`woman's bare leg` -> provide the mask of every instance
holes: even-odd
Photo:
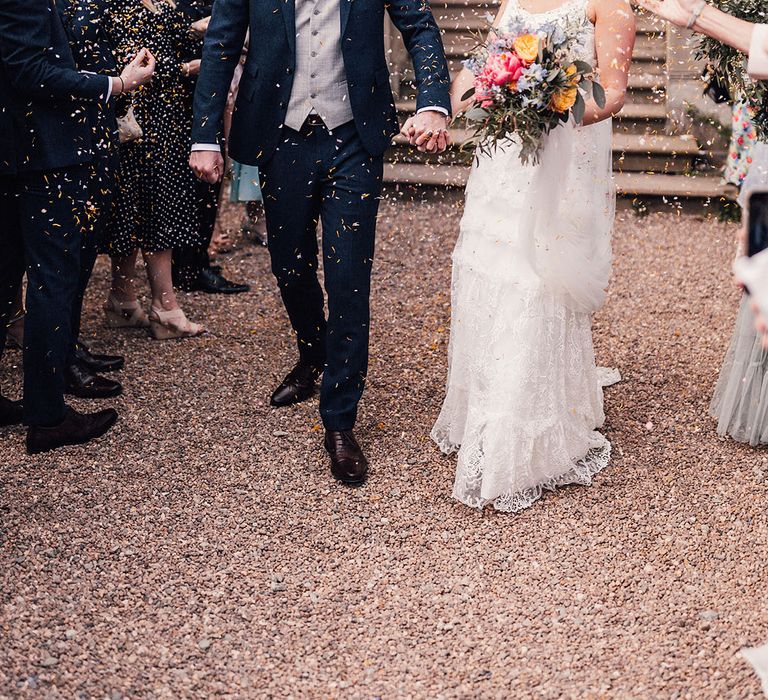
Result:
[[[111,293],[117,301],[125,303],[135,301],[137,298],[135,286],[136,266],[138,251],[134,251],[133,253],[127,256],[115,256],[111,258],[112,270],[112,274]]]
[[[179,307],[172,281],[172,250],[168,250],[159,252],[143,253],[152,296],[152,306],[158,309],[169,311]]]

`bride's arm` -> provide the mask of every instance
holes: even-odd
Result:
[[[474,83],[474,75],[467,68],[463,68],[453,81],[451,85],[450,95],[452,111],[454,118],[459,116],[469,108],[473,103],[473,97],[463,100],[461,98],[467,91],[471,89]]]
[[[473,73],[464,67],[453,81],[451,85],[450,94],[453,115],[456,117],[471,107],[474,101],[471,97],[465,100],[461,99],[464,94],[473,87],[474,79]],[[503,0],[497,14],[492,26],[496,28],[502,19],[508,0]]]
[[[592,100],[588,101],[583,125],[593,124],[616,115],[623,108],[636,33],[636,22],[634,12],[627,0],[592,0],[591,9],[594,15],[597,62],[599,81],[606,93],[606,104],[602,109]]]

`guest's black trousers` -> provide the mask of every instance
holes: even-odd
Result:
[[[260,169],[272,268],[294,331],[301,359],[324,367],[320,398],[320,410],[325,427],[330,430],[346,430],[352,428],[356,420],[358,402],[362,396],[368,365],[370,279],[375,247],[375,227],[382,184],[383,158],[371,156],[364,147],[351,121],[330,133],[323,125],[306,123],[300,132],[285,128],[283,140],[274,154]],[[323,292],[317,276],[318,261],[317,222],[322,222],[322,242],[324,281],[327,294],[328,318],[325,317]]]
[[[27,287],[24,345],[24,419],[27,425],[40,426],[56,425],[64,419],[64,368],[72,349],[72,314],[81,278],[81,251],[83,231],[87,225],[88,168],[75,167],[66,170],[24,173],[14,178],[0,178],[0,237],[3,253],[0,257],[0,348],[4,347],[8,317],[26,265]]]
[[[119,162],[117,146],[110,148],[103,145],[97,150],[93,164],[89,167],[88,186],[88,211],[87,226],[82,237],[80,272],[76,297],[72,309],[71,325],[73,345],[68,364],[74,363],[74,351],[80,335],[83,305],[85,296],[95,263],[108,235],[108,227],[111,222],[115,195],[118,185],[116,178]]]
[[[197,280],[201,272],[210,266],[210,260],[208,251],[215,228],[218,210],[218,203],[221,190],[221,183],[214,186],[204,183],[197,183],[197,203],[200,220],[200,230],[197,244],[180,249],[174,249],[172,254],[174,283],[181,286],[193,285]]]

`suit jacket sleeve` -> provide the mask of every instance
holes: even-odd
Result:
[[[52,45],[52,22],[61,22],[57,12],[46,0],[0,0],[0,55],[10,80],[16,90],[29,98],[48,100],[66,99],[74,97],[92,100],[106,99],[111,84],[109,77],[82,72],[58,64]]]
[[[417,99],[417,109],[434,106],[444,107],[450,115],[451,108],[450,99],[450,76],[439,28],[425,0],[392,0],[388,5],[388,12],[396,28],[400,31],[413,63],[418,94]]]
[[[223,139],[223,117],[230,85],[236,67],[240,59],[249,22],[249,0],[216,0],[204,43],[201,68],[195,92],[192,144],[221,144]]]

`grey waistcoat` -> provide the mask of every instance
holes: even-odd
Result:
[[[296,50],[296,66],[293,84],[285,121],[286,126],[298,131],[312,111],[319,115],[328,129],[332,130],[353,119],[349,96],[345,69],[341,51],[340,0],[295,0]]]

